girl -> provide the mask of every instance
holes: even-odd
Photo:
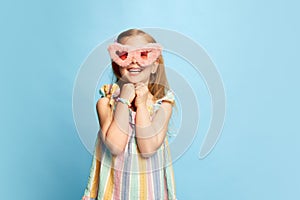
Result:
[[[118,36],[117,41],[109,46],[108,49],[112,62],[112,68],[117,80],[115,83],[103,85],[100,90],[101,97],[98,101],[96,105],[99,122],[101,129],[98,134],[95,147],[93,159],[87,186],[84,193],[83,200],[99,199],[110,200],[158,200],[167,199],[172,200],[176,199],[174,177],[167,135],[169,120],[171,116],[174,103],[174,96],[168,86],[163,59],[161,54],[162,48],[150,35],[140,30],[135,29],[131,29],[122,33]]]

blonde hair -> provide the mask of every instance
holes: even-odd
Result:
[[[148,88],[151,93],[154,97],[154,101],[155,100],[159,99],[165,96],[167,90],[169,90],[169,86],[166,75],[163,57],[160,55],[158,59],[159,65],[156,72],[150,75],[150,79],[148,84]],[[152,36],[145,32],[141,30],[137,29],[129,29],[119,34],[117,38],[117,42],[122,44],[129,37],[138,36],[142,36],[147,42],[152,43],[156,43],[155,39]],[[121,77],[121,75],[119,69],[119,65],[117,65],[113,60],[112,63],[113,72],[117,79],[115,82],[118,82]]]

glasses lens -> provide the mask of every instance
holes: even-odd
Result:
[[[147,59],[148,57],[148,53],[150,52],[146,51],[144,51],[140,53],[141,58],[143,59]]]
[[[128,52],[124,51],[121,52],[117,51],[116,53],[119,57],[119,58],[123,60],[127,59],[128,55]]]

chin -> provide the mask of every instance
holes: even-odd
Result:
[[[124,80],[126,82],[136,84],[134,83],[144,82],[142,83],[147,83],[147,80],[146,80],[141,77],[135,76],[137,77],[124,77],[123,81]]]
[[[128,80],[129,83],[131,83],[135,84],[140,82],[144,82],[145,81],[137,80]]]

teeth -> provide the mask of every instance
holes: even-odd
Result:
[[[127,71],[132,72],[141,72],[143,70],[139,69],[130,69]]]

